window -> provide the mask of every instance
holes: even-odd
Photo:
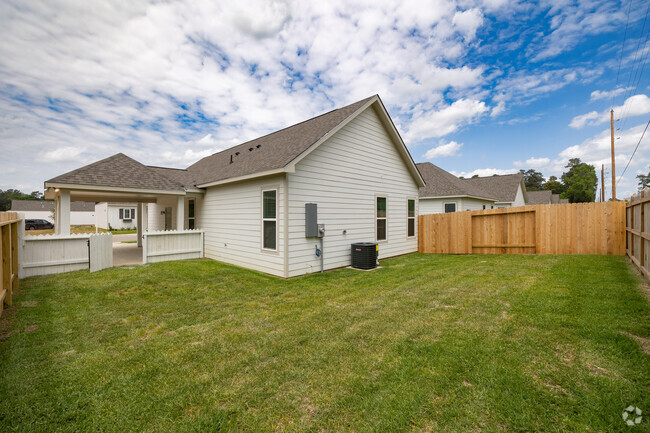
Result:
[[[135,216],[135,209],[124,208],[120,208],[119,211],[119,219],[124,220],[130,220],[134,218]]]
[[[415,200],[411,199],[407,199],[407,237],[415,237]]]
[[[277,250],[277,199],[276,201],[277,190],[267,190],[262,192],[262,208],[262,228],[263,248],[270,250]]]
[[[483,211],[484,210],[486,209],[486,205],[484,203],[482,206]]]
[[[188,202],[188,228],[191,230],[195,228],[195,200],[191,198]]]
[[[445,213],[449,213],[457,211],[456,210],[456,203],[445,203],[444,206]]]
[[[376,239],[378,241],[385,241],[387,238],[387,197],[376,197],[376,228],[377,226]]]

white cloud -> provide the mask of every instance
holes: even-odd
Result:
[[[418,140],[433,137],[441,137],[456,131],[462,126],[476,121],[481,115],[489,110],[484,102],[476,100],[460,99],[452,103],[437,111],[425,113],[421,113],[414,117],[406,135],[407,139]]]
[[[590,97],[590,101],[592,101],[602,99],[611,98],[619,95],[627,90],[629,90],[629,88],[616,88],[616,89],[609,91],[604,91],[596,90],[591,93]]]
[[[464,35],[465,40],[470,41],[474,39],[478,28],[483,24],[484,17],[482,12],[477,8],[473,8],[463,11],[459,11],[454,14],[452,21],[453,25]]]
[[[629,118],[649,113],[650,113],[650,98],[643,94],[638,94],[628,98],[622,106],[618,106],[613,108],[616,120],[624,116]],[[599,112],[595,111],[574,117],[569,125],[573,128],[579,129],[587,125],[592,126],[601,124],[605,122],[610,121],[611,117],[609,110]]]
[[[429,160],[431,159],[443,157],[457,156],[459,152],[463,145],[462,143],[458,143],[453,141],[446,143],[442,142],[439,145],[428,150],[424,156],[424,158]]]
[[[62,147],[45,152],[39,159],[46,162],[59,162],[78,161],[82,151],[81,149],[74,147],[69,146],[67,147]]]
[[[538,169],[546,167],[550,163],[550,159],[545,157],[536,158],[532,157],[524,161],[514,161],[513,164],[517,167],[531,169]]]
[[[490,114],[491,117],[495,117],[505,111],[506,107],[505,102],[503,101],[499,101],[496,106],[493,107]]]

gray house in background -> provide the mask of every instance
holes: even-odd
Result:
[[[12,200],[10,210],[14,212],[20,212],[24,214],[25,219],[42,219],[53,223],[55,222],[53,218],[55,205],[54,201],[50,200]],[[74,202],[71,204],[70,225],[95,225],[95,202]]]
[[[321,260],[314,252],[319,239],[305,236],[305,204],[316,203],[318,223],[326,225],[323,243],[324,269],[330,269],[350,265],[350,244],[357,242],[378,242],[380,258],[393,256],[417,251],[418,189],[424,186],[424,181],[378,95],[376,95],[207,157],[184,169],[147,166],[121,153],[46,181],[46,197],[55,199],[60,233],[69,232],[70,200],[138,203],[136,222],[138,232],[171,229],[182,230],[200,227],[204,232],[204,253],[206,257],[280,276],[289,277],[319,271]]]

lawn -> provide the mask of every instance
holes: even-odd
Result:
[[[650,405],[650,360],[642,351],[650,336],[650,307],[637,276],[622,257],[586,256],[445,256],[416,254],[382,261],[383,268],[369,273],[347,269],[284,280],[207,260],[162,263],[129,268],[115,268],[88,275],[85,271],[23,280],[14,306],[0,320],[0,423],[3,432],[82,432],[351,431],[355,432],[580,431],[649,431]],[[626,427],[620,415],[628,405],[639,406],[647,416],[638,427]]]

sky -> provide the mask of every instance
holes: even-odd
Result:
[[[611,191],[609,109],[615,109],[617,198],[627,197],[637,190],[636,175],[650,171],[650,133],[639,141],[650,116],[650,41],[650,0],[521,1],[499,0],[303,1],[281,0],[240,0],[236,2],[196,0],[162,1],[119,0],[109,1],[0,1],[0,189],[43,190],[44,180],[120,152],[148,165],[185,168],[199,158],[378,93],[416,162],[429,161],[459,176],[503,174],[529,168],[560,177],[569,158],[579,158],[600,168],[605,163],[608,198]],[[617,179],[630,162],[624,177]]]

